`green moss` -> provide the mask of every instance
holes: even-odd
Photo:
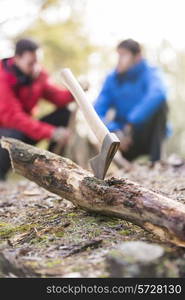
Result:
[[[35,269],[35,267],[36,269],[39,265],[37,261],[26,261],[25,264],[26,265]]]
[[[101,232],[101,230],[99,229],[95,229],[88,234],[89,238],[94,238],[100,236]]]
[[[19,233],[23,233],[30,230],[31,229],[37,226],[37,224],[24,224],[16,226],[11,225],[13,224],[5,223],[0,223],[0,238],[3,239],[9,238],[15,234]]]
[[[41,244],[44,244],[49,241],[48,236],[44,235],[45,236],[42,236],[31,239],[30,244],[35,244],[33,245],[37,244],[41,246],[43,245]]]
[[[0,224],[0,228],[1,227],[9,225],[9,223],[1,222]]]
[[[57,214],[53,215],[52,215],[47,218],[49,220],[53,220],[58,218],[60,216]]]
[[[60,259],[53,259],[55,260],[51,260],[46,262],[46,266],[49,268],[51,268],[57,265],[62,263],[62,260]]]
[[[68,214],[69,217],[73,217],[77,216],[77,213],[73,212],[72,212]]]
[[[86,268],[88,268],[84,265],[77,265],[71,268],[72,273],[73,272],[79,272],[86,271]]]
[[[57,237],[63,237],[64,236],[64,232],[58,231],[60,232],[56,232],[55,235]]]
[[[109,278],[108,274],[101,274],[103,275],[99,275],[99,278]]]
[[[130,235],[131,233],[131,231],[127,229],[126,229],[119,231],[119,234],[124,235]]]
[[[100,216],[98,221],[108,226],[114,226],[119,224],[120,223],[120,219],[119,221],[118,219],[105,216],[102,218],[102,216]]]
[[[96,225],[97,223],[97,221],[95,217],[87,217],[85,220],[85,226],[91,225],[94,224]]]

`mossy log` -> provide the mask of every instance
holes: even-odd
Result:
[[[49,152],[26,144],[17,140],[9,138],[2,138],[1,143],[2,147],[8,150],[12,161],[12,165],[16,172],[35,182],[46,189],[72,202],[74,205],[86,210],[124,219],[134,223],[156,235],[161,239],[179,246],[185,247],[185,205],[169,198],[146,189],[139,185],[126,179],[119,179],[113,178],[105,180],[100,180],[93,177],[91,173],[85,170],[70,160]]]

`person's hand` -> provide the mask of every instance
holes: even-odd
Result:
[[[51,139],[55,142],[59,144],[65,146],[63,145],[67,144],[70,137],[71,133],[69,129],[65,127],[59,127],[57,128],[56,128],[53,134]]]
[[[90,84],[89,82],[84,76],[80,76],[78,80],[79,83],[82,88],[85,92],[89,90],[90,86]]]
[[[124,152],[128,151],[128,150],[133,143],[133,137],[132,139],[133,129],[131,124],[126,124],[122,132],[121,130],[116,132],[116,134],[120,140],[120,150]]]

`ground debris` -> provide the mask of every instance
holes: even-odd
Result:
[[[142,277],[146,278],[153,277],[151,278],[160,277],[179,277],[178,269],[175,263],[171,263],[170,261],[164,253],[164,249],[160,245],[148,243],[140,241],[130,241],[126,242],[123,242],[118,248],[111,251],[107,256],[107,269],[111,277],[131,277],[136,278]]]

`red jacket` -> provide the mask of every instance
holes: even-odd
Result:
[[[74,99],[68,90],[63,90],[52,84],[46,72],[42,70],[36,79],[31,82],[31,84],[24,84],[19,81],[15,73],[11,67],[14,63],[13,62],[13,58],[9,58],[11,59],[6,60],[6,66],[8,63],[8,69],[4,64],[4,60],[0,61],[0,127],[16,129],[24,133],[31,138],[35,140],[39,140],[51,137],[55,128],[55,126],[34,119],[31,115],[32,110],[41,98],[47,99],[55,104],[59,107],[65,106]]]

